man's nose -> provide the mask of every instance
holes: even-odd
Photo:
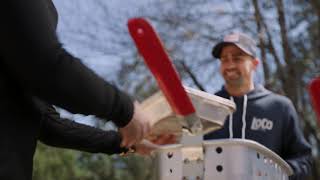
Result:
[[[231,67],[229,66],[234,67],[236,63],[235,64],[234,57],[230,54],[229,53],[226,57],[225,56],[226,60],[228,67]]]

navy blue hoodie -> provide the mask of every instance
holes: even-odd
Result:
[[[218,130],[208,134],[204,137],[206,140],[211,139],[236,138],[243,138],[256,141],[270,149],[283,158],[294,170],[294,175],[290,179],[292,180],[305,179],[305,177],[311,174],[311,168],[312,164],[311,155],[311,147],[306,141],[299,126],[298,117],[295,109],[291,101],[287,98],[283,96],[275,94],[270,91],[265,89],[262,85],[255,85],[255,89],[243,96],[239,97],[231,97],[225,89],[224,87],[215,94],[221,97],[233,100],[235,102],[237,109],[235,113],[231,117],[230,115],[222,128]]]

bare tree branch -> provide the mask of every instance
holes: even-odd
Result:
[[[190,67],[186,65],[187,64],[183,61],[179,61],[179,63],[182,65],[183,69],[189,76],[192,80],[193,82],[196,86],[197,87],[201,90],[203,91],[207,91],[206,90],[204,87],[199,81],[196,76],[192,71]]]
[[[284,61],[285,61],[287,65],[292,65],[291,60],[292,62],[292,52],[291,52],[289,43],[287,30],[286,25],[286,21],[283,3],[283,0],[276,0],[276,6],[278,14],[278,21],[280,28],[281,33],[281,37],[284,54]]]
[[[317,24],[318,29],[317,27],[318,38],[319,36],[320,38],[320,1],[318,0],[310,0],[312,8],[313,8],[317,15],[317,20],[318,18]],[[320,42],[319,40],[315,42],[317,42],[317,48],[320,49]],[[319,52],[318,55],[320,54]]]
[[[256,0],[252,0],[253,6],[254,4],[255,14],[255,18],[257,26],[258,35],[259,37],[259,41],[261,52],[261,60],[263,64],[264,74],[264,78],[266,83],[266,87],[269,88],[271,84],[270,83],[271,80],[269,67],[267,62],[266,61],[266,54],[264,37],[265,31],[262,26],[262,17],[258,3],[258,1]]]

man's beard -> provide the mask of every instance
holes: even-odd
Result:
[[[242,76],[239,71],[235,71],[232,73],[236,73],[238,77],[234,78],[230,78],[229,76],[229,79],[226,71],[224,74],[225,77],[224,78],[227,86],[235,88],[241,87],[242,86],[244,82],[244,78]]]
[[[243,87],[242,86],[244,83],[244,78],[241,76],[239,76],[239,77],[235,79],[231,79],[225,78],[226,85],[230,87],[237,88]]]

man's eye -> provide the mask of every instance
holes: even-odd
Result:
[[[226,62],[226,59],[225,58],[221,58],[220,61],[222,63]]]

